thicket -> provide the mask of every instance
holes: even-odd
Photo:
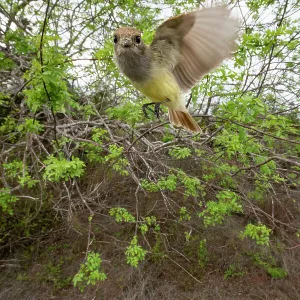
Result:
[[[110,279],[110,269],[127,263],[133,268],[150,265],[162,266],[166,261],[191,281],[200,282],[210,270],[221,270],[225,279],[246,276],[250,265],[274,278],[294,277],[299,270],[300,229],[299,225],[300,173],[300,133],[299,110],[300,39],[299,2],[293,1],[265,0],[234,1],[229,5],[240,14],[241,24],[239,46],[232,58],[202,80],[187,96],[187,105],[203,129],[203,134],[192,135],[187,131],[170,127],[166,114],[158,121],[154,116],[149,120],[144,117],[140,106],[148,101],[134,90],[127,79],[120,75],[113,61],[112,31],[122,25],[132,25],[144,31],[143,38],[149,43],[156,27],[166,17],[194,9],[202,5],[192,1],[74,1],[56,0],[40,1],[9,0],[0,2],[0,141],[1,145],[0,188],[0,250],[3,266],[24,264],[10,260],[23,250],[31,257],[37,245],[59,233],[63,227],[78,233],[81,243],[75,272],[59,280],[61,268],[67,262],[66,258],[47,264],[40,276],[59,289],[72,283],[83,291],[89,286]],[[64,248],[64,242],[55,242],[56,249]],[[20,272],[20,278],[26,280],[24,273]]]

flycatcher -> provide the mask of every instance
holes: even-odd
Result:
[[[230,17],[230,11],[224,7],[207,8],[184,14],[168,19],[157,28],[153,41],[149,46],[145,45],[141,38],[141,31],[131,27],[121,27],[114,32],[114,44],[115,60],[119,70],[129,78],[134,86],[153,102],[143,106],[143,111],[150,104],[155,104],[155,112],[158,117],[160,103],[168,107],[170,123],[176,126],[180,126],[193,132],[201,132],[200,127],[191,116],[186,108],[182,92],[186,92],[190,89],[207,73],[220,65],[224,59],[231,56],[231,52],[235,49],[235,40],[237,36],[238,21]]]

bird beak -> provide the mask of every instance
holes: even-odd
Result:
[[[131,47],[132,43],[133,42],[129,39],[125,39],[127,38],[123,39],[122,38],[121,45],[125,48],[127,48]]]

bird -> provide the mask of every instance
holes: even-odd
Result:
[[[169,18],[157,28],[151,45],[146,45],[142,39],[142,32],[138,29],[131,27],[120,27],[113,33],[114,51],[114,59],[119,71],[129,78],[134,87],[152,101],[143,105],[143,110],[146,116],[146,109],[151,105],[155,105],[155,114],[159,117],[160,104],[167,106],[170,123],[176,127],[181,127],[193,133],[201,133],[200,127],[187,110],[183,94],[187,92],[200,81],[202,77],[220,65],[223,60],[232,56],[232,52],[236,49],[239,20],[230,16],[230,10],[223,6],[216,6],[185,13]]]

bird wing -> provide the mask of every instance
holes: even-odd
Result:
[[[160,51],[160,55],[167,58],[171,61],[172,68],[172,72],[175,77],[178,84],[183,91],[186,91],[193,87],[203,76],[216,67],[226,58],[231,56],[231,52],[236,48],[235,39],[237,38],[238,20],[229,17],[230,11],[224,7],[216,7],[212,8],[207,8],[177,16],[169,19],[159,26],[157,30],[153,41],[149,48],[157,53]]]

